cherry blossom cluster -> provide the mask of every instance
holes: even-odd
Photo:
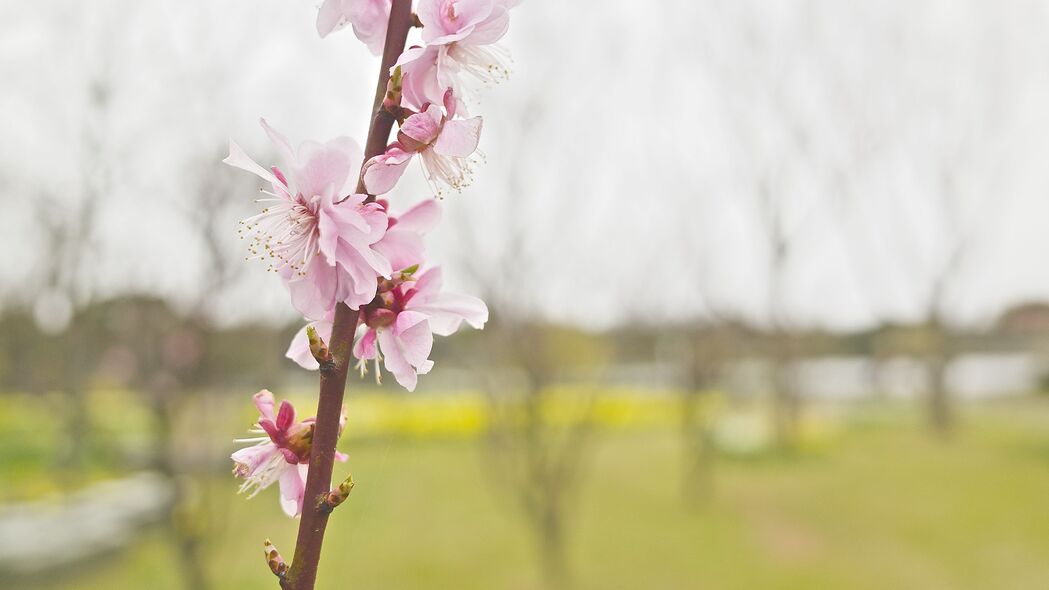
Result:
[[[261,260],[287,285],[293,307],[309,322],[292,340],[287,356],[306,369],[318,369],[317,342],[330,342],[336,307],[341,303],[358,312],[359,322],[352,353],[363,376],[372,364],[378,381],[382,366],[407,390],[415,390],[419,376],[431,371],[433,335],[449,336],[464,323],[481,330],[488,318],[488,309],[479,298],[443,292],[441,269],[425,258],[424,237],[440,222],[441,198],[447,188],[458,191],[470,183],[482,127],[481,116],[468,116],[467,106],[476,104],[479,90],[508,76],[508,54],[496,44],[506,33],[513,0],[416,0],[413,21],[421,31],[421,44],[408,47],[394,64],[382,109],[400,125],[395,140],[380,154],[365,162],[358,142],[343,136],[325,142],[305,141],[296,147],[264,120],[260,122],[282,163],[263,168],[232,140],[226,163],[259,176],[264,182],[261,212],[242,221],[239,233],[248,244],[249,258]],[[256,445],[233,453],[235,475],[246,479],[241,491],[252,493],[280,481],[282,507],[291,515],[300,514],[312,432],[312,420],[294,423],[294,409],[285,401],[274,416],[272,394],[264,390],[254,397],[261,416],[256,424]],[[383,52],[392,0],[325,0],[317,15],[317,30],[322,38],[348,26],[374,55]],[[416,155],[434,194],[397,213],[383,196],[391,192]]]

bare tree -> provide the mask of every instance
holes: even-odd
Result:
[[[182,211],[201,242],[205,256],[202,273],[189,313],[179,326],[159,326],[154,322],[145,322],[144,326],[155,326],[145,342],[135,348],[140,358],[140,365],[146,373],[143,385],[156,423],[156,468],[170,480],[173,493],[172,507],[166,522],[166,530],[179,562],[184,585],[189,590],[206,590],[212,586],[208,572],[207,547],[221,532],[226,511],[210,499],[210,493],[193,493],[193,464],[178,460],[182,435],[176,428],[187,410],[199,412],[199,403],[206,403],[199,394],[201,384],[197,376],[208,353],[208,327],[213,320],[214,304],[242,273],[244,266],[229,247],[229,237],[233,234],[227,211],[239,195],[233,188],[231,171],[217,163],[221,161],[220,149],[204,157],[191,159],[186,166],[192,172],[186,176],[196,183],[188,192],[189,201],[181,203]]]
[[[890,64],[910,60],[916,67],[891,74],[899,78],[893,85],[909,93],[892,112],[897,140],[892,147],[916,163],[909,171],[914,193],[894,195],[894,232],[884,240],[896,247],[897,266],[908,282],[916,287],[925,335],[927,412],[930,428],[941,437],[950,433],[954,421],[947,370],[958,353],[951,318],[951,300],[970,260],[997,227],[993,220],[1008,208],[1010,179],[1024,161],[1006,148],[1015,125],[1015,111],[1006,101],[1021,88],[1014,69],[1006,67],[1010,30],[1001,11],[979,12],[981,42],[947,46],[947,52],[928,51],[935,40],[923,40],[919,47],[908,37],[893,34],[884,45]]]
[[[568,519],[583,472],[592,433],[592,393],[581,393],[577,400],[577,419],[569,425],[551,425],[548,416],[555,399],[552,387],[571,362],[556,348],[556,335],[537,312],[536,296],[551,282],[546,261],[555,255],[536,229],[552,222],[569,223],[574,214],[570,204],[544,214],[530,198],[525,166],[508,166],[506,189],[495,211],[485,212],[485,224],[479,225],[464,216],[458,217],[457,238],[461,245],[461,266],[466,269],[491,307],[493,319],[485,331],[484,370],[488,420],[485,463],[496,487],[511,499],[532,530],[544,578],[550,587],[561,588],[570,585],[571,579],[567,558]],[[521,118],[514,137],[517,153],[503,155],[507,161],[518,162],[538,155],[542,143],[535,128],[544,116],[538,98],[534,96],[520,108]],[[496,228],[501,239],[497,245],[485,240],[485,249],[480,249],[480,230]],[[557,191],[569,202],[573,187],[568,174],[551,171],[566,180]],[[488,256],[476,255],[484,250]]]
[[[767,325],[769,329],[770,388],[775,439],[782,448],[792,448],[797,442],[802,400],[793,376],[793,369],[798,353],[786,302],[788,282],[795,239],[810,219],[813,203],[805,204],[802,196],[813,199],[819,195],[799,193],[797,179],[808,173],[812,157],[813,129],[805,107],[797,95],[793,69],[811,57],[806,29],[813,18],[807,5],[789,22],[785,32],[761,29],[763,22],[753,13],[754,7],[745,5],[730,29],[738,34],[731,51],[723,53],[732,59],[715,64],[713,70],[723,91],[725,112],[737,145],[739,162],[745,163],[742,172],[746,179],[743,183],[752,196],[759,226],[767,239]]]
[[[66,421],[67,443],[60,461],[67,466],[79,469],[90,446],[90,422],[85,389],[92,366],[93,351],[88,340],[91,328],[81,313],[90,303],[93,296],[92,269],[96,268],[97,249],[96,230],[99,213],[111,189],[112,165],[110,148],[106,143],[106,127],[112,115],[113,71],[113,52],[107,49],[86,81],[86,115],[80,131],[81,155],[79,170],[80,195],[59,197],[47,195],[37,201],[37,220],[42,229],[46,253],[42,258],[43,283],[41,296],[37,298],[34,312],[39,322],[48,329],[64,331],[63,346],[59,359],[63,388],[68,398]]]

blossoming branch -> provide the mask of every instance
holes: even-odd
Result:
[[[355,483],[351,478],[332,488],[333,461],[347,461],[334,447],[347,421],[342,403],[348,367],[354,363],[363,377],[371,366],[378,381],[384,368],[405,390],[414,390],[420,377],[435,368],[430,356],[434,335],[451,336],[464,323],[481,330],[489,317],[486,305],[476,297],[443,292],[441,268],[426,257],[425,237],[441,220],[441,198],[447,189],[459,191],[470,184],[483,125],[481,117],[468,114],[480,97],[480,89],[508,77],[508,53],[496,44],[507,32],[513,0],[418,0],[412,12],[412,0],[326,0],[317,13],[316,28],[322,38],[348,27],[382,61],[365,151],[353,138],[340,136],[325,142],[305,141],[296,146],[264,120],[260,123],[281,161],[268,167],[259,164],[232,140],[225,163],[254,174],[266,183],[258,202],[262,210],[242,222],[239,232],[248,245],[248,258],[261,260],[287,287],[292,305],[307,321],[288,347],[287,356],[304,368],[320,371],[320,391],[316,416],[297,422],[295,410],[287,400],[277,406],[273,394],[264,389],[253,397],[259,415],[250,437],[236,442],[251,444],[233,453],[234,475],[245,480],[239,489],[250,497],[278,482],[281,508],[290,516],[301,516],[295,555],[289,564],[267,538],[265,557],[283,589],[308,590],[314,586],[328,514],[346,498]],[[376,196],[390,194],[415,159],[434,193],[395,214],[388,200]],[[421,29],[420,42],[405,49],[411,28]],[[400,126],[394,141],[387,144],[394,123]]]

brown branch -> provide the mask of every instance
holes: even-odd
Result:
[[[338,437],[340,417],[353,338],[359,319],[359,314],[340,303],[336,309],[333,329],[329,344],[333,365],[320,373],[320,391],[303,508],[292,565],[281,585],[286,590],[312,590],[315,583],[323,539],[330,511],[318,509],[322,498],[330,491],[335,449]],[[372,111],[372,118],[365,149],[365,161],[384,151],[395,119],[381,108],[389,77],[389,70],[403,51],[411,24],[411,0],[393,0],[391,13]],[[362,178],[357,185],[358,192],[364,191]]]

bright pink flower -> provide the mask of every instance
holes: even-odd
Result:
[[[289,166],[291,182],[277,166],[267,171],[255,162],[234,142],[230,141],[230,154],[223,162],[258,175],[272,185],[272,192],[264,191],[269,197],[258,200],[269,204],[262,212],[243,221],[242,236],[245,232],[251,240],[249,248],[252,257],[270,260],[270,270],[280,274],[288,285],[294,306],[307,317],[320,318],[341,301],[354,308],[371,301],[375,294],[377,276],[390,276],[390,263],[371,247],[384,236],[387,224],[386,215],[381,206],[374,203],[365,204],[366,195],[351,194],[356,184],[356,171],[362,158],[360,149],[351,138],[341,137],[324,144],[304,142],[295,153],[286,139],[263,121],[262,125],[270,139]]]
[[[482,127],[482,118],[455,119],[456,101],[449,90],[444,96],[445,109],[435,104],[428,104],[423,110],[408,117],[398,130],[398,140],[387,148],[386,152],[369,160],[364,167],[364,178],[367,189],[372,194],[381,194],[391,191],[414,154],[419,154],[422,160],[426,177],[437,194],[441,194],[437,182],[458,190],[472,182],[472,173],[470,156],[476,151]]]
[[[478,330],[483,327],[488,318],[488,309],[481,300],[471,296],[441,293],[441,272],[437,267],[418,275],[414,281],[404,282],[387,291],[378,293],[376,304],[365,307],[365,330],[352,349],[359,362],[363,374],[366,361],[375,360],[377,373],[379,360],[383,360],[386,369],[393,374],[398,383],[411,392],[416,388],[417,375],[429,373],[434,363],[428,359],[433,344],[433,334],[447,336],[456,331],[464,320]]]
[[[252,446],[238,450],[231,455],[234,465],[233,474],[245,480],[239,490],[252,497],[275,482],[279,482],[281,506],[285,513],[293,517],[301,515],[315,419],[309,418],[300,422],[295,422],[295,410],[288,401],[283,401],[274,415],[275,400],[273,394],[265,389],[255,394],[253,399],[260,415],[255,427],[251,432],[260,436],[234,441],[257,443]],[[336,452],[336,459],[346,461],[345,455]],[[343,415],[342,424],[346,421]]]
[[[391,0],[325,0],[319,10],[316,24],[318,33],[323,39],[330,33],[351,25],[357,38],[366,44],[371,52],[376,55],[382,55],[392,3]]]
[[[426,47],[412,47],[403,53],[396,64],[402,68],[403,95],[409,106],[421,108],[424,103],[441,101],[445,91],[451,89],[458,99],[468,94],[463,75],[469,76],[483,83],[494,83],[506,78],[509,74],[507,53],[495,43],[505,35],[509,24],[508,9],[518,3],[507,0],[420,0],[417,10],[419,18],[424,26],[422,34]]]
[[[437,201],[430,198],[421,202],[397,217],[389,216],[389,226],[382,240],[373,247],[386,257],[398,272],[423,263],[423,236],[436,226],[441,216],[441,208]],[[334,311],[305,326],[294,336],[285,356],[308,370],[316,370],[320,367],[310,350],[307,334],[307,328],[312,326],[326,343],[330,343],[334,313]]]

